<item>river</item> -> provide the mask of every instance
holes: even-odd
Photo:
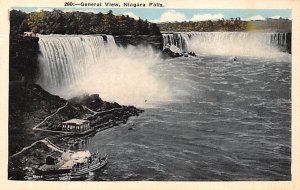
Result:
[[[291,68],[289,62],[264,59],[248,58],[241,58],[236,62],[228,61],[228,57],[220,56],[198,56],[198,57],[179,58],[168,60],[161,68],[164,72],[163,78],[171,82],[175,96],[173,100],[169,102],[157,103],[155,107],[146,109],[142,115],[131,119],[127,124],[109,129],[100,133],[93,137],[88,148],[93,151],[99,148],[106,151],[109,156],[109,162],[106,168],[95,173],[94,180],[202,180],[291,180],[291,103],[290,99],[291,75]],[[127,130],[132,126],[134,130]]]
[[[146,110],[141,116],[131,118],[127,123],[100,132],[90,139],[87,149],[94,152],[98,150],[108,153],[109,161],[106,167],[96,172],[85,180],[112,180],[121,181],[126,180],[207,181],[230,180],[291,180],[291,56],[278,50],[275,44],[286,46],[286,35],[255,34],[239,33],[192,33],[178,35],[176,40],[174,34],[164,34],[164,48],[174,44],[180,51],[195,51],[197,56],[162,59],[153,52],[134,47],[122,50],[114,45],[113,37],[108,37],[110,46],[105,44],[101,36],[41,37],[40,46],[46,63],[41,70],[45,73],[50,70],[52,75],[45,75],[40,79],[42,87],[61,96],[73,94],[74,88],[66,93],[53,88],[61,85],[68,86],[74,81],[79,81],[84,92],[97,93],[105,100],[117,101],[122,104],[131,104]],[[111,51],[114,56],[97,63]],[[85,73],[85,61],[91,69]],[[236,56],[238,61],[233,61],[232,56]],[[191,36],[196,36],[195,40],[191,40]],[[106,48],[117,48],[112,51]]]

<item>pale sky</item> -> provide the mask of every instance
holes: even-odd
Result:
[[[152,22],[156,22],[193,21],[211,20],[222,19],[222,18],[226,19],[239,17],[243,20],[263,20],[266,18],[277,18],[282,17],[291,19],[291,10],[287,9],[230,9],[185,9],[153,8],[69,8],[61,7],[63,8],[55,7],[13,7],[10,9],[22,10],[20,11],[30,12],[44,10],[50,11],[54,9],[59,9],[63,11],[73,11],[92,12],[97,13],[99,12],[106,13],[110,10],[112,10],[114,14],[127,14],[131,17],[138,19],[139,17],[143,19],[147,19]]]

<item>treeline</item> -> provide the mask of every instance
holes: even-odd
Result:
[[[274,19],[268,18],[265,20],[249,21],[247,27],[248,25],[248,31],[264,31],[275,32],[279,32],[290,33],[292,29],[292,21],[288,19],[278,18],[280,19]]]
[[[193,21],[188,22],[184,22],[166,23],[159,23],[158,26],[161,31],[243,31],[247,30],[247,22],[243,21],[239,18],[234,18],[226,20],[224,19],[213,21],[211,20],[205,21],[191,22]]]
[[[156,24],[150,23],[146,20],[141,20],[143,19],[136,20],[132,18],[127,15],[114,15],[111,9],[107,14],[99,13],[95,14],[91,12],[88,13],[84,12],[64,12],[60,10],[55,9],[52,11],[46,11],[26,13],[21,11],[14,10],[10,11],[10,34],[12,35],[21,34],[26,31],[31,31],[36,33],[45,34],[101,34],[124,35],[159,35],[160,31]]]

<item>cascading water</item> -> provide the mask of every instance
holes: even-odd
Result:
[[[149,47],[136,47],[130,46],[126,48],[118,47],[115,43],[114,37],[110,35],[39,35],[39,44],[41,52],[40,61],[40,76],[38,82],[43,88],[52,93],[60,96],[64,98],[71,98],[86,93],[97,93],[104,99],[108,101],[116,101],[122,104],[129,104],[139,106],[145,106],[143,103],[148,102],[162,101],[169,98],[167,85],[156,76],[157,72],[152,72],[161,60],[158,54]]]
[[[54,35],[46,36],[40,35],[39,45],[42,53],[42,57],[40,57],[40,61],[43,65],[41,68],[41,74],[40,83],[44,86],[52,88],[57,88],[72,84],[85,75],[87,68],[98,62],[103,62],[116,47],[114,40],[112,36],[106,36],[107,40],[105,40],[103,36],[74,36]]]
[[[200,54],[230,55],[251,56],[257,56],[262,57],[279,52],[279,48],[286,48],[287,44],[287,33],[266,33],[244,32],[178,32],[176,33],[167,33],[163,34],[163,47],[164,49],[172,46],[176,46],[181,52],[193,51]]]
[[[163,34],[163,49],[164,49],[173,45],[177,47],[181,52],[186,51],[188,50],[188,46],[190,37],[189,37],[188,33],[175,33],[173,34]]]

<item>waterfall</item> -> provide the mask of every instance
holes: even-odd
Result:
[[[186,51],[187,51],[188,47],[189,39],[189,34],[187,33],[176,33],[172,34],[163,34],[163,49],[164,49],[171,46],[171,45],[175,45],[176,47],[180,49],[181,52]]]
[[[115,42],[114,37],[110,35],[39,35],[39,45],[41,54],[39,57],[39,63],[40,75],[37,83],[41,85],[43,88],[51,93],[67,99],[87,93],[90,94],[95,93],[100,95],[104,100],[111,101],[115,101],[119,103],[129,105],[144,106],[145,102],[150,103],[156,101],[162,101],[169,98],[168,85],[158,77],[159,69],[156,69],[162,60],[157,52],[150,47],[139,46],[135,47],[130,45],[126,48],[118,47]]]
[[[287,47],[287,33],[275,33],[241,32],[176,32],[174,33],[167,33],[163,34],[163,49],[168,48],[172,46],[176,46],[181,52],[185,52],[194,51],[198,53],[211,54],[235,55],[238,54],[247,55],[256,52],[254,55],[259,55],[260,50],[263,56],[264,51],[274,52],[279,48],[283,49]]]
[[[84,75],[87,68],[93,65],[104,61],[109,55],[116,47],[116,45],[112,36],[102,36],[98,35],[94,36],[78,36],[72,35],[68,36],[62,35],[39,35],[39,45],[42,55],[40,58],[40,62],[44,65],[40,68],[41,76],[39,82],[44,86],[52,88],[63,86],[74,83]]]

